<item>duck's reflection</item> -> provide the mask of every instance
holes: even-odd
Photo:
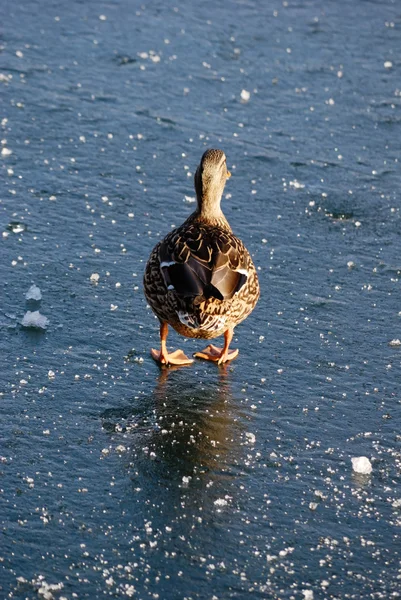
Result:
[[[135,489],[142,488],[147,496],[169,490],[198,490],[231,479],[238,471],[243,450],[240,440],[242,421],[239,417],[239,408],[231,393],[229,367],[218,369],[218,379],[204,383],[188,378],[188,371],[170,369],[162,369],[153,392],[132,401],[131,405],[123,409],[105,411],[102,416],[104,428],[111,432],[114,443],[127,445],[129,459],[129,470]]]

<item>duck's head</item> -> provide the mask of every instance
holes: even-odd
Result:
[[[220,212],[220,202],[226,181],[231,175],[227,168],[225,152],[218,149],[207,149],[204,153],[195,174],[194,179],[195,188],[199,211],[213,216]]]

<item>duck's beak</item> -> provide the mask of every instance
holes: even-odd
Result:
[[[227,170],[227,179],[231,177],[231,173]]]

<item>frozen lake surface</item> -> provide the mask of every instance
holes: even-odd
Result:
[[[0,597],[92,600],[103,597],[171,600],[282,599],[384,599],[401,597],[401,295],[400,143],[401,137],[401,10],[398,0],[276,1],[175,2],[4,0],[0,47],[1,131],[0,228],[0,392],[1,414],[0,471]],[[240,357],[225,368],[202,362],[176,370],[160,370],[148,353],[158,342],[158,325],[142,295],[142,275],[148,254],[158,240],[193,211],[193,175],[203,151],[210,146],[224,149],[232,176],[226,186],[223,209],[236,234],[244,240],[258,266],[262,296],[253,314],[235,331]],[[169,344],[191,353],[205,344],[170,334]]]

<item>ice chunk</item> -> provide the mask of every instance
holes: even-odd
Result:
[[[90,277],[90,281],[93,283],[98,283],[100,277],[98,273],[92,273]]]
[[[372,471],[372,465],[370,461],[367,457],[363,456],[359,457],[353,457],[351,458],[352,466],[353,470],[357,473],[362,474],[370,474]]]
[[[401,340],[397,338],[392,340],[387,344],[392,347],[400,347],[401,345]]]
[[[299,182],[295,179],[294,180],[289,182],[290,183],[288,184],[296,189],[300,189],[305,188],[305,184],[303,184]]]
[[[214,505],[220,507],[227,506],[228,503],[226,499],[222,498],[219,498],[214,501]]]
[[[24,232],[27,228],[27,226],[23,223],[22,223],[15,221],[11,221],[7,226],[7,228],[8,230],[13,232],[14,233],[19,233]]]
[[[250,92],[244,89],[241,92],[241,100],[244,102],[248,102],[250,98],[251,95]]]
[[[48,318],[42,315],[41,315],[39,311],[27,311],[23,318],[21,323],[23,327],[41,329],[45,330],[48,326],[49,322]]]
[[[39,287],[34,284],[29,288],[29,289],[25,296],[27,300],[31,300],[40,301],[42,298],[41,291]]]

